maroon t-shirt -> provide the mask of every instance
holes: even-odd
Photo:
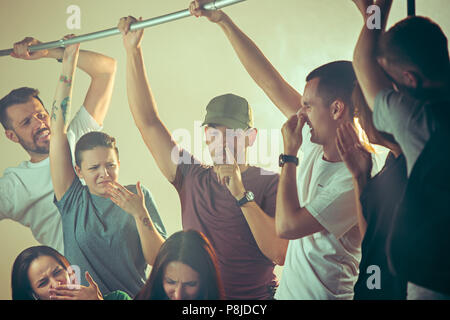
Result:
[[[273,288],[279,283],[274,273],[274,263],[264,256],[260,250],[253,236],[249,226],[240,208],[226,186],[219,184],[212,166],[203,165],[185,152],[184,159],[191,159],[190,163],[180,163],[177,168],[176,178],[173,183],[180,196],[182,212],[182,224],[184,230],[193,229],[202,232],[210,241],[216,252],[217,257],[227,299],[273,299]],[[242,180],[246,190],[254,192],[255,201],[265,213],[272,217],[275,215],[276,195],[279,175],[260,168],[252,166],[242,173]]]

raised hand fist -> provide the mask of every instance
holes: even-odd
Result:
[[[13,48],[13,52],[10,54],[12,57],[26,60],[36,60],[47,56],[48,54],[48,50],[42,50],[31,52],[27,51],[30,46],[38,45],[42,43],[38,40],[32,37],[27,37],[22,40],[22,41],[14,43]]]
[[[221,21],[223,17],[223,12],[220,10],[205,10],[201,9],[204,4],[211,2],[210,0],[195,0],[190,3],[189,8],[191,15],[198,17],[205,16],[210,21],[216,23]]]
[[[123,36],[123,41],[124,45],[127,50],[132,49],[140,48],[144,30],[142,29],[136,30],[134,31],[130,31],[130,25],[138,21],[142,21],[142,17],[139,18],[139,20],[132,16],[122,17],[118,24],[118,28]]]

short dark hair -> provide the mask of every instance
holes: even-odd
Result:
[[[81,168],[81,164],[82,160],[81,156],[82,152],[93,149],[97,147],[102,147],[109,148],[115,150],[115,151],[119,159],[119,153],[118,149],[116,145],[116,138],[112,137],[105,133],[97,131],[94,131],[87,133],[80,138],[76,144],[75,151],[75,162],[77,166]]]
[[[306,78],[307,82],[315,78],[319,78],[318,92],[326,106],[328,106],[337,99],[341,99],[348,107],[350,116],[354,117],[354,110],[352,100],[351,98],[354,87],[356,83],[356,76],[351,61],[340,60],[328,63],[317,68],[310,72]]]
[[[224,299],[224,291],[222,282],[220,277],[217,260],[214,250],[206,237],[200,232],[193,230],[181,231],[175,233],[166,240],[161,247],[154,264],[149,278],[144,286],[135,298],[137,300],[167,300],[168,298],[163,287],[163,281],[166,267],[171,262],[178,261],[187,265],[200,274],[200,291],[198,300],[219,300]]]
[[[62,268],[67,271],[70,265],[66,258],[53,248],[46,246],[35,246],[26,249],[19,254],[15,260],[13,265],[11,278],[12,300],[35,300],[34,293],[28,277],[28,271],[30,266],[34,260],[42,256],[48,256],[54,258]]]
[[[450,69],[447,39],[445,35],[439,26],[429,18],[418,16],[412,16],[402,20],[389,29],[387,32],[381,35],[377,50],[378,57],[385,58],[389,64],[394,64],[405,66],[413,66],[426,77],[433,80],[439,80],[448,76]]]
[[[5,96],[0,100],[0,121],[5,129],[11,129],[11,125],[10,125],[6,110],[9,107],[16,104],[20,104],[25,103],[29,101],[31,97],[36,98],[44,107],[44,105],[38,95],[40,93],[38,89],[31,88],[27,87],[20,87],[22,88],[15,89]]]

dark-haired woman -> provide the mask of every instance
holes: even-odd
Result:
[[[224,292],[222,283],[217,265],[217,259],[213,248],[208,240],[202,233],[192,230],[186,231],[179,231],[168,238],[162,246],[155,260],[151,274],[145,285],[135,299],[140,300],[219,300],[224,299]]]
[[[13,265],[11,281],[12,297],[13,300],[130,300],[130,298],[126,293],[119,291],[115,291],[103,297],[97,285],[88,272],[84,273],[89,285],[88,287],[77,284],[76,274],[65,257],[53,248],[46,246],[35,246],[26,249],[19,254]]]
[[[361,126],[365,131],[370,143],[381,145],[389,149],[389,153],[384,166],[377,175],[371,177],[372,158],[359,141],[358,137],[351,124],[344,125],[338,129],[338,149],[344,162],[352,173],[356,196],[356,202],[358,210],[358,223],[362,238],[362,255],[359,276],[354,288],[354,300],[406,300],[406,282],[393,274],[390,270],[386,250],[387,240],[395,218],[396,208],[401,199],[407,181],[406,168],[406,161],[399,146],[391,135],[380,132],[375,129],[372,119],[372,113],[366,102],[358,84],[354,90],[352,98]]]
[[[149,191],[141,187],[139,181],[136,186],[123,187],[118,181],[120,163],[115,139],[101,132],[91,132],[80,138],[75,149],[76,166],[74,170],[66,133],[69,115],[73,77],[80,44],[66,47],[63,60],[62,71],[57,88],[51,115],[50,167],[55,195],[55,203],[61,215],[65,250],[65,255],[70,262],[78,266],[82,274],[87,271],[98,284],[103,295],[116,290],[121,290],[132,296],[136,295],[145,282],[145,272],[148,265],[152,265],[165,236],[165,230]],[[88,284],[82,279],[82,285]],[[85,185],[79,180],[84,179]]]

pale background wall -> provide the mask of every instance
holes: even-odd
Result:
[[[194,122],[203,120],[206,103],[213,97],[223,93],[232,92],[246,97],[254,108],[256,128],[279,131],[285,119],[245,72],[219,28],[202,19],[188,18],[146,30],[143,45],[150,80],[163,119],[170,130],[187,129],[194,136]],[[246,33],[253,39],[286,79],[302,93],[306,74],[321,64],[339,59],[351,59],[354,45],[361,26],[361,17],[350,0],[252,0],[224,9]],[[33,36],[45,42],[55,40],[69,33],[83,34],[115,26],[121,16],[130,15],[141,16],[145,19],[181,10],[188,7],[188,0],[153,1],[145,0],[122,1],[116,0],[41,0],[37,1],[21,0],[0,0],[0,49],[10,48],[14,42],[21,40],[26,36]],[[144,145],[134,124],[128,108],[125,81],[125,55],[120,37],[112,37],[82,44],[82,48],[101,52],[118,60],[118,69],[111,107],[104,124],[104,131],[117,138],[121,156],[121,165],[120,181],[125,184],[135,183],[139,179],[152,191],[169,234],[181,229],[180,206],[176,191],[162,176]],[[24,61],[6,57],[0,57],[0,98],[11,90],[23,86],[37,87],[41,92],[41,97],[47,106],[53,98],[60,65],[53,60]],[[33,238],[30,231],[17,223],[8,220],[0,222],[0,299],[10,299],[10,275],[12,263],[19,252],[37,243]],[[440,24],[446,35],[450,34],[450,13],[447,0],[417,0],[417,14],[429,16]],[[0,142],[0,172],[29,158],[20,146],[9,141],[1,133]],[[81,70],[76,77],[73,100],[75,110],[82,103],[90,80]],[[81,8],[81,30],[69,30],[65,24],[69,16],[65,10],[74,3]],[[406,1],[395,1],[389,25],[406,16]],[[276,156],[282,150],[280,144],[274,152]],[[271,167],[277,170],[275,157]]]

